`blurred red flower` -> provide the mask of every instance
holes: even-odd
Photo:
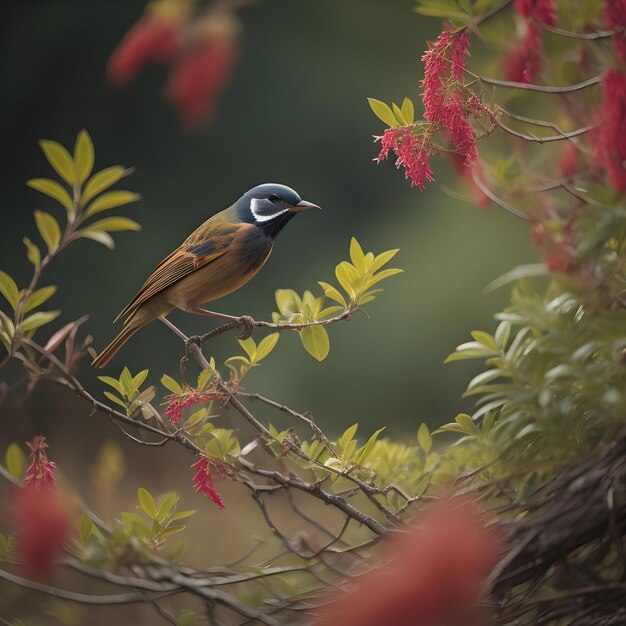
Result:
[[[112,82],[119,85],[126,83],[133,79],[144,66],[150,63],[167,63],[173,61],[180,49],[180,26],[178,22],[156,16],[146,16],[140,20],[126,35],[110,57],[107,68],[107,74]]]
[[[556,4],[554,0],[515,0],[514,5],[515,10],[526,19],[534,19],[539,22],[551,26],[556,26]]]
[[[167,85],[167,94],[170,101],[177,106],[183,122],[190,125],[197,124],[213,117],[219,99],[224,89],[228,84],[233,67],[238,55],[236,39],[224,37],[211,40],[202,43],[182,56],[174,68]]]
[[[512,81],[530,84],[541,69],[541,58],[540,56],[542,44],[541,39],[541,34],[537,25],[533,22],[529,22],[526,26],[526,33],[523,39],[510,48],[505,57],[504,62],[504,71],[506,79]]]
[[[474,174],[478,176],[482,179],[483,170],[480,162],[476,162],[472,167],[465,164],[465,157],[459,153],[453,152],[448,152],[447,155],[455,170],[467,183],[471,189],[474,202],[481,207],[486,207],[490,205],[491,201],[479,187],[474,180]]]
[[[620,192],[626,191],[626,74],[616,69],[609,69],[602,82],[603,94],[604,98],[599,117],[601,124],[597,134],[596,151],[598,160],[607,171],[611,184]]]
[[[26,441],[26,445],[31,449],[30,462],[24,476],[24,484],[39,490],[50,489],[54,488],[55,484],[55,464],[48,460],[45,450],[48,446],[45,437],[41,435],[35,437],[32,443]]]
[[[606,0],[604,6],[604,12],[606,24],[608,28],[615,31],[613,38],[616,52],[620,60],[626,62],[626,0]]]
[[[404,626],[480,626],[488,624],[488,614],[478,605],[484,593],[482,586],[488,574],[497,562],[500,546],[496,532],[484,527],[477,508],[467,500],[454,499],[439,502],[425,509],[418,519],[420,525],[410,532],[391,539],[388,545],[389,561],[381,567],[351,581],[355,587],[354,591],[334,595],[331,603],[319,609],[316,626],[379,626],[383,625]]]

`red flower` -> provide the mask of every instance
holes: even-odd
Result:
[[[606,0],[604,7],[604,14],[607,27],[615,31],[613,39],[616,52],[620,60],[626,62],[626,0]]]
[[[477,509],[467,501],[451,500],[433,505],[423,512],[419,520],[419,527],[390,541],[388,547],[389,560],[385,565],[351,581],[357,588],[346,596],[344,592],[335,594],[335,602],[318,610],[319,620],[315,626],[377,626],[390,623],[396,626],[481,626],[487,624],[487,615],[479,605],[483,592],[480,586],[498,559],[499,545],[495,533],[484,528]]]
[[[22,557],[24,572],[27,577],[41,580],[49,577],[56,561],[61,552],[69,530],[69,521],[67,511],[56,489],[41,490],[32,485],[15,491],[13,499],[14,519],[17,529],[18,540],[17,545]]]
[[[541,59],[540,55],[542,47],[541,34],[537,25],[533,22],[528,22],[525,37],[512,47],[508,52],[504,60],[504,72],[507,80],[529,84],[533,79],[541,70]]]
[[[170,101],[178,107],[182,120],[186,123],[191,125],[200,123],[214,115],[218,100],[229,81],[232,69],[237,57],[237,47],[236,40],[231,37],[219,37],[204,42],[185,54],[174,68],[167,86],[167,94]]]
[[[236,472],[235,468],[226,462],[215,459],[210,459],[204,456],[191,467],[197,467],[196,473],[193,478],[194,485],[197,492],[205,495],[220,509],[226,508],[220,495],[215,488],[213,480],[212,472],[215,472],[215,478],[219,480],[233,477]]]
[[[390,150],[397,155],[396,168],[404,167],[406,178],[411,180],[411,186],[416,186],[423,192],[426,182],[435,180],[429,162],[430,151],[426,146],[427,140],[424,136],[416,137],[411,126],[397,128],[387,128],[382,136],[377,138],[381,140],[381,150],[377,158],[377,163],[388,157]]]
[[[600,114],[601,124],[597,135],[596,152],[598,161],[603,165],[607,172],[612,185],[620,192],[626,191],[626,75],[617,69],[610,69],[603,79],[602,84],[604,99]]]
[[[166,416],[169,417],[170,421],[174,424],[178,423],[182,418],[182,409],[210,401],[220,396],[215,392],[201,392],[194,389],[190,389],[182,394],[174,394],[167,396],[168,403],[165,412]]]
[[[534,19],[539,22],[551,26],[556,26],[556,3],[552,0],[515,0],[514,7],[516,11],[526,19]]]
[[[127,34],[115,50],[108,63],[107,73],[113,83],[122,84],[131,80],[147,63],[166,63],[172,61],[178,53],[180,48],[179,35],[180,26],[178,22],[154,15],[150,15],[141,19]]]
[[[470,165],[476,161],[478,154],[476,146],[476,132],[468,120],[471,116],[477,117],[483,114],[492,115],[472,91],[466,88],[463,81],[463,76],[465,69],[465,56],[469,56],[469,43],[467,29],[455,30],[448,26],[439,36],[435,44],[429,44],[429,49],[424,55],[425,71],[422,97],[425,109],[424,116],[429,122],[442,126],[446,137],[454,146],[457,151],[464,155],[466,164]]]
[[[37,490],[49,490],[54,488],[55,484],[55,464],[48,460],[45,450],[48,447],[44,436],[40,435],[35,437],[32,443],[26,442],[26,445],[31,449],[30,463],[25,473],[23,481],[25,485],[30,486]]]

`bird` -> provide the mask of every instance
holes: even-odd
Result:
[[[266,183],[253,187],[228,208],[212,216],[187,237],[184,242],[156,267],[131,301],[115,319],[124,318],[123,329],[107,347],[94,359],[92,366],[103,368],[136,332],[154,320],[165,316],[175,308],[192,313],[221,318],[244,325],[246,318],[209,311],[199,306],[234,292],[250,280],[261,268],[270,256],[276,237],[293,217],[304,210],[321,208],[317,205],[302,199],[292,188],[276,183]]]

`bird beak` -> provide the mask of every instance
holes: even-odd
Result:
[[[298,204],[291,207],[291,212],[299,212],[304,210],[313,209],[322,209],[317,205],[312,203],[304,200],[301,200]]]

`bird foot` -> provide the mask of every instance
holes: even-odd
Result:
[[[238,324],[242,331],[239,337],[240,339],[245,340],[251,336],[256,326],[256,322],[252,317],[245,315],[238,317],[237,320]]]
[[[203,344],[203,337],[199,335],[194,335],[187,338],[185,345],[185,352],[187,356],[191,353],[192,346],[196,345],[201,348]]]

